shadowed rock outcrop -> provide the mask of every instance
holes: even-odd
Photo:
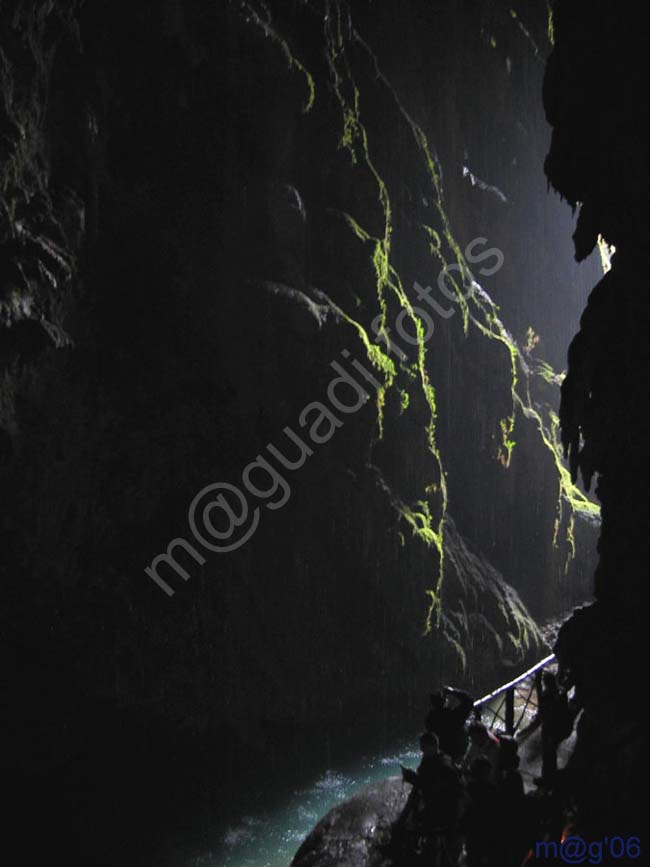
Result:
[[[580,473],[588,486],[596,479],[596,491],[602,504],[602,528],[594,589],[595,603],[577,612],[559,635],[558,655],[575,682],[585,706],[574,764],[579,795],[580,823],[586,833],[614,829],[637,834],[640,820],[637,793],[644,780],[640,760],[647,750],[647,724],[642,724],[640,704],[634,696],[643,680],[641,665],[647,650],[646,576],[650,553],[648,493],[650,478],[647,458],[649,437],[650,305],[647,289],[647,240],[650,185],[648,151],[647,52],[643,33],[634,17],[608,3],[560,2],[555,4],[555,47],[548,64],[543,99],[554,134],[545,167],[550,181],[574,208],[580,208],[575,244],[577,259],[583,259],[596,244],[616,247],[611,269],[592,291],[577,334],[570,347],[568,375],[562,387],[561,434],[574,478]]]

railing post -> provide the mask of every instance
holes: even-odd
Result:
[[[514,710],[516,690],[519,685],[525,681],[534,678],[535,682],[535,690],[537,694],[537,702],[533,702],[534,706],[539,704],[539,698],[541,694],[542,680],[542,671],[555,661],[555,654],[550,654],[515,679],[500,687],[474,702],[474,716],[480,718],[482,708],[488,708],[494,717],[493,725],[497,718],[501,722],[505,722],[508,732],[514,734]],[[532,690],[520,715],[520,721],[532,700]],[[497,712],[491,707],[491,703],[500,698]],[[501,715],[501,711],[505,704],[505,720]]]
[[[513,687],[507,690],[505,701],[505,719],[506,733],[509,735],[513,735],[514,731],[514,710],[515,688]]]

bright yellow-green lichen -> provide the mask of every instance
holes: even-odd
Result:
[[[438,495],[439,515],[434,518],[429,501],[421,500],[414,506],[402,506],[400,515],[420,539],[438,552],[439,566],[436,587],[426,591],[430,603],[425,622],[425,635],[440,623],[444,549],[444,527],[448,496],[446,478],[436,437],[437,406],[435,389],[428,375],[423,325],[416,315],[391,258],[393,216],[389,191],[372,158],[368,133],[362,119],[361,96],[348,59],[341,6],[337,0],[327,0],[324,21],[326,56],[333,91],[341,112],[340,146],[349,152],[353,170],[368,173],[375,186],[383,226],[374,235],[349,213],[342,214],[353,235],[368,248],[368,263],[374,278],[379,314],[378,338],[388,336],[389,313],[406,314],[417,336],[416,361],[395,363],[369,335],[366,327],[342,308],[336,308],[343,319],[355,329],[374,368],[382,373],[384,380],[377,393],[378,438],[384,436],[384,408],[387,390],[397,383],[402,413],[409,406],[409,393],[397,382],[401,375],[418,384],[429,408],[426,432],[429,449],[436,461],[439,479],[425,487],[426,493]],[[532,403],[529,383],[537,377],[553,387],[561,383],[563,374],[556,374],[548,364],[531,356],[538,339],[531,328],[521,350],[502,322],[497,305],[475,280],[453,233],[445,206],[440,165],[424,131],[406,110],[390,82],[384,76],[372,51],[355,30],[349,36],[366,51],[373,65],[376,80],[388,89],[417,146],[429,182],[439,229],[422,224],[431,254],[446,274],[460,310],[465,335],[471,323],[483,336],[501,345],[507,351],[512,411],[499,421],[500,445],[498,456],[504,466],[509,466],[515,444],[514,435],[517,416],[534,423],[544,444],[553,457],[558,479],[558,504],[554,544],[557,540],[565,506],[569,507],[566,536],[569,549],[568,561],[575,553],[574,513],[598,514],[598,507],[572,483],[561,456],[557,418],[549,409]],[[278,44],[292,68],[300,70],[307,78],[309,95],[303,110],[311,110],[315,93],[313,78],[292,54],[286,41],[252,7],[252,3],[243,3],[255,23]],[[510,636],[516,646],[526,641],[522,623],[517,635]],[[549,5],[548,39],[553,42],[553,18]],[[529,36],[514,10],[510,12],[525,36]]]

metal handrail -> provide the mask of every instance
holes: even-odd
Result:
[[[550,654],[520,676],[506,684],[501,686],[492,692],[480,699],[474,702],[474,707],[479,708],[508,690],[514,687],[524,680],[534,675],[539,671],[556,661],[555,654]]]
[[[542,670],[556,661],[555,654],[550,654],[525,672],[513,680],[501,686],[482,698],[474,702],[475,715],[483,707],[498,698],[502,697],[496,709],[491,709],[492,720],[488,728],[492,729],[498,721],[504,724],[506,732],[511,735],[516,731],[524,719],[530,705],[537,706],[537,702],[533,700],[533,691],[538,695],[541,688],[541,674]],[[524,697],[519,691],[519,698],[525,698],[525,704],[519,714],[519,718],[515,724],[515,697],[524,682],[529,680],[534,677],[533,682],[526,686],[526,692]],[[502,712],[505,704],[505,713]]]

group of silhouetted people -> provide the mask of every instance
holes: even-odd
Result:
[[[472,696],[462,690],[446,687],[432,695],[420,743],[422,758],[417,771],[402,768],[403,777],[412,787],[407,803],[393,830],[393,846],[396,864],[457,865],[464,846],[466,867],[521,867],[539,828],[538,802],[526,795],[519,767],[518,741],[505,733],[494,734],[480,721]],[[543,772],[536,782],[543,790],[551,786],[557,770],[557,746],[570,732],[566,695],[557,684],[554,673],[545,672],[537,716],[522,733],[525,738],[541,724]]]

